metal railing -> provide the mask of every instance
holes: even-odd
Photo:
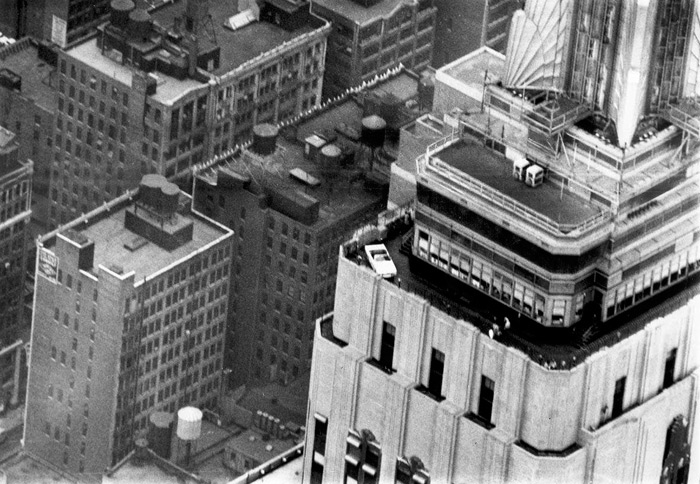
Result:
[[[700,137],[700,105],[696,100],[694,106],[691,99],[680,105],[676,104],[669,104],[664,113],[669,121],[696,137]],[[694,113],[689,110],[694,108],[697,112]],[[682,108],[687,105],[688,107],[688,111]]]
[[[517,216],[558,237],[565,236],[576,237],[610,219],[612,214],[607,211],[602,211],[578,223],[573,224],[557,222],[543,215],[486,184],[455,168],[435,157],[429,157],[426,163],[426,158],[419,156],[418,163],[431,172],[431,178],[449,189],[466,190],[477,195],[499,207],[512,213]]]

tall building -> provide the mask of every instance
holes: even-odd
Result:
[[[415,224],[405,237],[388,237],[387,244],[398,273],[391,281],[378,276],[369,266],[363,248],[372,238],[358,236],[341,248],[335,309],[318,323],[311,376],[305,481],[395,482],[696,482],[700,476],[697,402],[700,395],[697,319],[700,308],[700,210],[698,206],[700,116],[699,91],[700,4],[676,1],[612,3],[592,0],[588,2],[531,1],[513,16],[505,57],[485,47],[437,71],[435,107],[449,111],[443,119],[455,132],[428,147],[417,159]]]
[[[308,6],[285,2],[241,2],[240,9],[228,2],[202,2],[183,0],[161,4],[147,12],[127,0],[115,0],[110,7],[110,21],[100,24],[92,35],[58,52],[57,69],[53,83],[56,106],[48,212],[49,226],[56,227],[138,185],[141,175],[157,173],[170,177],[188,173],[190,167],[249,138],[255,123],[288,119],[318,104],[320,100],[328,23],[308,13]]]
[[[3,14],[0,18],[0,32],[6,36],[12,38],[19,38],[22,34],[22,29],[24,25],[23,12],[23,5],[25,4],[25,0],[0,0],[0,10]]]
[[[410,73],[402,71],[390,78],[319,110],[277,132],[277,128],[259,126],[257,140],[269,141],[261,155],[258,142],[238,156],[227,156],[213,164],[217,169],[204,171],[196,177],[194,201],[196,209],[235,230],[226,367],[233,370],[230,376],[230,385],[288,382],[301,376],[310,368],[315,320],[332,309],[336,284],[337,246],[377,216],[387,203],[389,154],[396,141],[387,140],[382,149],[375,148],[376,155],[362,142],[363,119],[370,119],[373,100],[403,96],[392,121],[400,125],[418,116],[418,110],[405,109],[405,103],[417,95],[417,79]]]
[[[18,11],[23,22],[20,26],[20,36],[30,36],[35,38],[52,42],[63,48],[76,41],[89,35],[94,28],[106,19],[109,13],[110,0],[26,0],[18,4]]]
[[[29,340],[29,325],[24,322],[23,314],[27,255],[27,228],[31,212],[30,206],[32,183],[32,161],[20,158],[15,134],[0,127],[0,407],[4,407],[5,401],[13,405],[17,405],[23,344]]]
[[[329,38],[323,94],[324,98],[336,97],[349,88],[363,84],[377,75],[400,64],[418,73],[432,62],[436,12],[432,0],[421,0],[417,2],[402,0],[312,0],[311,11],[332,23],[332,28]]]
[[[20,159],[32,159],[34,166],[32,198],[32,220],[41,232],[48,231],[49,222],[50,192],[49,188],[51,183],[55,121],[57,107],[56,86],[57,49],[44,42],[39,42],[29,38],[23,38],[15,43],[0,49],[0,125],[16,133]]]
[[[39,240],[24,441],[24,450],[84,480],[94,478],[123,458],[133,447],[134,439],[145,434],[149,415],[154,411],[173,412],[186,405],[215,408],[220,393],[224,336],[228,302],[228,274],[231,257],[231,230],[190,209],[191,199],[159,175],[146,175],[137,190],[132,190]]]
[[[483,46],[487,46],[501,53],[505,53],[509,26],[512,15],[524,2],[520,0],[434,0],[437,11],[433,60],[432,65],[437,68],[441,67]]]

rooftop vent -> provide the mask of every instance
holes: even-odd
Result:
[[[144,238],[140,236],[136,236],[124,244],[124,247],[130,251],[133,252],[146,245],[147,245],[148,241]]]
[[[245,26],[258,20],[256,13],[252,9],[248,9],[239,13],[228,18],[224,24],[224,26],[234,31],[235,31]]]
[[[300,168],[295,168],[289,171],[290,176],[298,181],[307,185],[313,187],[319,186],[321,182],[316,178]]]

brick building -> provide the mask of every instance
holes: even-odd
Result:
[[[441,67],[453,61],[482,46],[487,46],[501,53],[505,53],[509,28],[512,15],[524,2],[520,0],[434,0],[437,11],[433,61],[432,65],[437,68]]]
[[[382,105],[371,103],[376,98],[403,96],[403,104],[417,95],[417,80],[413,74],[403,71],[390,78],[318,111],[283,129],[273,145],[275,150],[261,156],[249,148],[239,156],[229,157],[213,164],[220,169],[200,173],[195,181],[194,204],[200,211],[235,230],[230,313],[226,366],[234,370],[229,381],[233,385],[294,380],[310,367],[314,320],[331,310],[334,297],[338,245],[348,236],[371,220],[386,206],[389,168],[397,141],[386,140],[382,155],[371,161],[371,151],[361,143],[362,120]],[[420,114],[419,110],[402,108],[397,111],[393,123],[407,123]],[[327,151],[341,150],[342,166],[334,167],[320,154],[327,144]]]
[[[32,219],[41,230],[47,230],[49,222],[49,188],[51,181],[51,163],[53,154],[52,150],[55,133],[55,115],[57,107],[55,74],[57,58],[56,50],[45,43],[26,38],[0,49],[0,125],[16,133],[20,159],[31,159],[34,164],[32,199]]]
[[[432,62],[436,9],[431,0],[412,2],[401,0],[339,0],[312,0],[311,11],[332,23],[332,30],[329,37],[323,93],[324,98],[335,97],[351,87],[358,86],[377,75],[400,64],[419,73]]]
[[[155,411],[172,412],[187,405],[212,408],[217,404],[221,384],[223,348],[228,301],[228,273],[230,265],[232,231],[190,209],[191,199],[159,175],[145,176],[138,190],[129,192],[39,240],[31,353],[23,449],[82,479],[94,478],[128,454],[136,437],[145,435],[149,415]]]
[[[6,403],[17,404],[23,343],[28,341],[29,327],[24,320],[24,292],[26,273],[28,233],[27,227],[31,213],[30,205],[32,185],[32,162],[19,157],[19,151],[15,134],[0,127],[0,407]]]
[[[285,2],[241,3],[180,1],[157,4],[147,11],[126,0],[111,2],[109,21],[101,23],[90,36],[74,42],[47,61],[41,48],[33,60],[31,48],[23,52],[19,63],[7,58],[8,76],[41,90],[40,97],[54,108],[55,120],[37,113],[41,120],[40,139],[50,152],[50,174],[44,168],[38,171],[47,180],[47,227],[57,227],[136,186],[143,174],[158,173],[171,177],[188,173],[190,167],[251,137],[254,123],[283,121],[320,103],[328,25],[302,5]],[[56,71],[44,85],[30,81],[31,66],[43,63],[46,71],[52,63]],[[54,132],[52,141],[44,140],[44,127]],[[14,100],[22,97],[14,88]]]

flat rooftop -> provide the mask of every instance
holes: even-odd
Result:
[[[319,230],[359,211],[366,209],[382,200],[382,193],[367,191],[361,175],[367,171],[359,165],[367,162],[364,157],[366,153],[359,152],[356,156],[354,168],[340,170],[334,176],[318,163],[305,157],[304,152],[304,145],[296,140],[287,140],[280,136],[277,142],[277,149],[272,155],[260,156],[246,150],[242,155],[218,166],[227,167],[236,173],[252,179],[256,185],[265,187],[270,190],[284,192],[297,192],[307,199],[311,198],[317,200],[320,204],[318,219],[312,226]],[[321,183],[316,186],[310,186],[291,177],[289,172],[297,167],[308,175],[317,179]],[[214,182],[217,176],[215,173],[202,176],[210,182]]]
[[[38,50],[36,45],[29,37],[0,49],[0,68],[7,68],[22,78],[21,96],[31,100],[42,108],[52,112],[57,109],[57,97],[54,89],[50,84],[50,75],[55,68],[38,58]]]
[[[329,108],[319,111],[297,123],[297,139],[301,142],[312,134],[326,130],[333,130],[343,124],[352,128],[358,136],[361,134],[363,113],[363,106],[359,98],[368,94],[376,94],[382,97],[386,95],[393,95],[400,101],[404,103],[409,100],[414,99],[418,96],[418,78],[403,71],[379,83],[375,86],[364,90],[358,95],[351,95]],[[416,109],[412,110],[402,107],[399,110],[399,120],[407,122],[417,118],[421,113]],[[342,133],[336,130],[335,134],[343,138],[348,139]]]
[[[494,154],[494,152],[477,142],[460,140],[434,155],[441,160],[494,189],[557,223],[576,225],[603,211],[596,206],[545,180],[543,184],[535,188],[513,178],[512,173],[513,168],[512,161]]]
[[[94,242],[94,251],[93,272],[101,265],[111,270],[121,269],[121,274],[127,274],[133,270],[136,282],[159,271],[184,258],[207,245],[227,235],[230,231],[189,210],[190,197],[181,192],[176,226],[182,226],[188,222],[193,224],[192,239],[169,251],[158,246],[153,242],[126,228],[125,223],[126,211],[133,211],[135,203],[132,199],[138,192],[134,190],[125,194],[83,217],[76,219],[69,224],[43,236],[42,242],[46,248],[54,247],[57,233],[80,244],[80,239],[87,239]],[[130,246],[135,250],[126,249],[126,245]]]
[[[231,449],[238,453],[262,463],[269,461],[278,455],[290,449],[297,444],[293,438],[285,439],[270,438],[266,440],[263,439],[263,435],[258,431],[253,429],[249,429],[227,442],[226,447]]]
[[[68,55],[90,66],[103,74],[131,87],[134,73],[133,69],[111,59],[103,54],[98,46],[96,37],[93,37],[65,51]],[[158,79],[156,93],[151,97],[155,100],[164,104],[170,104],[186,93],[193,89],[203,86],[201,82],[188,78],[182,80],[166,75],[159,71],[151,73]]]
[[[438,75],[444,74],[463,84],[473,88],[482,89],[485,81],[489,83],[495,82],[503,78],[505,74],[505,56],[487,47],[482,47],[469,54],[454,61],[438,70]]]
[[[234,31],[223,25],[228,18],[238,13],[238,1],[214,1],[208,2],[216,44],[220,47],[220,67],[212,72],[216,75],[222,75],[235,69],[244,63],[287,42],[301,35],[312,31],[323,26],[324,22],[319,19],[315,19],[293,31],[288,31],[276,25],[263,21],[255,21]],[[186,0],[179,0],[157,8],[150,12],[152,18],[165,28],[171,29],[175,23],[175,19],[184,15],[186,4]],[[206,32],[199,36],[206,49],[214,45],[214,40]]]
[[[186,217],[194,223],[192,239],[170,252],[159,247],[150,241],[133,252],[125,247],[139,235],[125,228],[124,222],[127,205],[114,211],[111,215],[80,229],[79,232],[95,242],[94,267],[102,265],[108,268],[112,266],[118,266],[122,268],[124,274],[135,271],[135,282],[155,273],[225,235],[225,231],[197,216],[190,214],[186,216],[178,214],[178,217]]]
[[[9,460],[2,463],[1,471],[4,471],[8,484],[74,484],[78,481],[65,474],[59,472],[29,455],[24,453],[19,453]],[[0,471],[0,478],[4,477]]]
[[[262,476],[256,480],[248,481],[260,484],[298,484],[302,482],[303,458],[298,457],[277,468],[271,472]]]
[[[409,0],[383,0],[372,6],[367,8],[351,0],[313,0],[313,3],[332,11],[341,16],[348,19],[357,24],[362,25],[370,23],[380,18],[386,18],[392,16],[403,4],[410,5],[413,3]]]
[[[641,330],[650,322],[674,311],[700,292],[700,273],[691,276],[682,283],[676,284],[603,323],[584,320],[569,328],[546,327],[512,309],[508,306],[409,253],[412,237],[406,239],[405,234],[412,230],[412,226],[400,225],[390,232],[385,244],[397,268],[397,277],[390,281],[406,291],[420,296],[436,308],[456,318],[470,323],[486,334],[494,322],[502,322],[505,316],[511,321],[511,328],[498,337],[499,342],[524,352],[534,361],[552,368],[568,368],[578,365],[593,353],[613,344]],[[364,251],[361,246],[356,253],[346,254],[346,258],[369,268]]]

